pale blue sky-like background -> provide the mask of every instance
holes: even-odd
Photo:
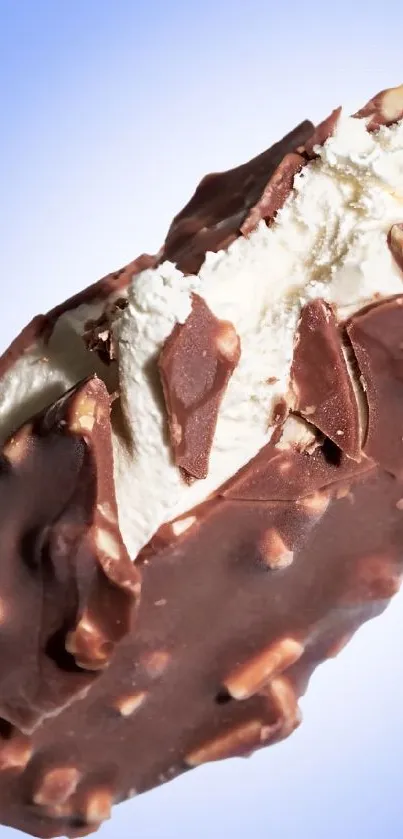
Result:
[[[204,173],[239,163],[266,147],[305,116],[317,120],[341,103],[353,111],[381,88],[403,82],[403,5],[399,2],[299,2],[156,0],[0,0],[0,263],[2,348],[31,317],[144,251],[158,249],[173,213],[183,205]],[[314,678],[307,698],[302,702],[305,724],[291,739],[250,759],[204,768],[119,808],[100,834],[103,839],[239,839],[248,835],[257,839],[401,839],[403,832],[402,758],[403,742],[403,598],[398,596],[386,615],[363,629],[339,659],[323,666]],[[0,828],[1,839],[18,835]]]

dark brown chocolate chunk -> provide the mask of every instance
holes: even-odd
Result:
[[[332,308],[319,298],[310,302],[303,308],[297,331],[291,374],[292,389],[295,399],[294,410],[303,416],[350,457],[359,459],[361,446],[360,422],[357,402],[343,352],[341,335]]]
[[[317,146],[323,146],[328,139],[334,134],[341,114],[342,108],[338,107],[323,121],[316,127],[312,135],[299,150],[301,154],[305,154],[309,159],[313,159],[317,157],[317,153],[313,150]]]
[[[403,297],[399,296],[375,305],[352,317],[347,327],[348,332],[361,373],[369,410],[367,434],[363,451],[382,467],[398,477],[403,476]]]
[[[367,127],[368,131],[373,131],[378,130],[380,126],[389,126],[403,118],[403,85],[382,91],[375,96],[362,108],[353,116],[368,119]]]
[[[269,149],[247,163],[226,172],[208,175],[201,182],[191,200],[175,218],[171,225],[163,248],[160,254],[161,261],[168,260],[174,262],[185,273],[198,273],[207,251],[216,252],[229,246],[240,234],[242,226],[260,200],[284,157],[306,142],[314,130],[313,124],[306,120]]]
[[[171,442],[175,463],[189,475],[198,479],[207,477],[209,458],[216,426],[219,407],[230,378],[240,358],[240,341],[233,325],[227,321],[218,320],[212,313],[203,299],[197,295],[193,295],[191,313],[185,323],[176,325],[171,335],[166,341],[159,358],[159,367],[168,415]]]
[[[271,221],[283,206],[291,191],[292,191],[295,175],[302,169],[306,162],[302,156],[296,153],[288,153],[283,159],[269,180],[263,191],[262,196],[252,209],[241,226],[241,233],[245,236],[249,235],[257,226],[261,220]]]
[[[173,533],[140,561],[143,578],[142,597],[136,629],[118,648],[110,667],[81,702],[77,702],[36,730],[29,743],[17,734],[5,731],[3,768],[11,764],[15,749],[15,771],[1,773],[0,812],[4,822],[40,836],[71,835],[91,830],[109,815],[112,804],[175,777],[187,768],[234,755],[244,755],[287,736],[301,721],[297,702],[317,664],[335,654],[362,622],[380,613],[400,584],[402,569],[403,514],[398,502],[403,496],[403,483],[376,469],[347,483],[350,495],[333,493],[310,497],[309,503],[238,502],[217,497],[190,512],[196,522],[176,539],[173,525],[164,525]],[[274,547],[282,542],[287,548],[299,532],[307,533],[292,562],[274,569],[269,566]]]
[[[55,713],[90,687],[97,671],[109,666],[116,643],[130,630],[133,607],[139,595],[139,574],[130,561],[119,533],[113,481],[113,467],[108,392],[100,380],[92,379],[76,387],[48,409],[17,431],[4,447],[0,462],[0,493],[2,548],[0,575],[1,616],[0,629],[0,715],[24,731],[31,731],[48,716]]]
[[[117,358],[117,353],[114,340],[112,327],[115,320],[127,306],[127,302],[126,298],[119,298],[111,303],[107,303],[104,310],[98,319],[87,321],[85,325],[85,331],[83,335],[83,339],[88,349],[97,353],[103,362],[108,365]]]
[[[399,223],[392,225],[388,235],[388,244],[392,254],[399,268],[403,271],[403,223]]]

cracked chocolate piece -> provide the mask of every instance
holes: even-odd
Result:
[[[114,491],[108,393],[101,380],[93,379],[80,384],[14,434],[4,446],[0,463],[0,503],[2,514],[2,559],[0,575],[0,596],[4,606],[0,631],[0,716],[25,732],[30,732],[48,716],[56,713],[90,687],[97,673],[110,663],[116,643],[130,630],[133,607],[139,595],[139,574],[130,561],[120,536]]]
[[[315,147],[324,145],[327,140],[334,134],[342,111],[342,107],[338,107],[324,120],[316,126],[314,132],[307,140],[303,146],[298,150],[301,154],[306,155],[309,159],[313,159],[317,157],[317,153],[315,151]]]
[[[398,477],[403,475],[403,303],[403,297],[399,296],[375,305],[353,316],[347,326],[348,333],[358,364],[368,404],[368,428],[363,451],[382,467]]]
[[[29,760],[16,776],[4,771],[0,788],[0,813],[4,822],[39,836],[84,835],[109,816],[111,805],[203,763],[253,751],[288,736],[301,720],[297,702],[317,665],[340,648],[362,622],[380,613],[400,583],[403,565],[400,547],[403,539],[403,515],[397,504],[403,496],[403,482],[378,469],[348,481],[355,503],[331,491],[326,503],[314,503],[315,524],[307,530],[306,542],[296,549],[293,564],[273,574],[260,564],[259,541],[268,528],[279,532],[287,544],[286,528],[300,532],[311,512],[299,502],[232,501],[217,496],[191,512],[198,523],[175,538],[157,540],[139,559],[143,577],[142,597],[136,629],[119,645],[110,666],[85,697],[37,728],[31,738]],[[169,663],[157,678],[139,663],[163,652],[169,654]],[[58,800],[50,800],[51,789],[56,789]],[[154,605],[163,597],[164,607]],[[328,483],[334,478],[330,469]]]
[[[370,131],[376,131],[382,126],[389,126],[403,118],[403,84],[394,88],[383,90],[375,96],[362,108],[353,116],[368,119],[367,128]]]
[[[286,155],[294,153],[297,147],[303,145],[313,133],[314,127],[310,121],[304,121],[272,147],[247,163],[226,172],[208,175],[201,182],[191,200],[175,218],[171,225],[163,248],[160,254],[161,262],[167,260],[174,262],[185,274],[197,273],[203,262],[207,251],[216,252],[228,246],[239,236],[242,227],[260,202],[271,182],[276,184],[276,171]],[[286,172],[282,171],[281,178],[286,177],[280,188],[283,196],[289,170],[286,166]],[[259,212],[253,215],[256,224],[263,217]],[[273,202],[273,186],[270,193],[270,201]],[[266,201],[262,206],[262,210],[267,212]]]
[[[245,236],[249,235],[257,226],[261,220],[271,221],[282,207],[292,190],[295,176],[301,171],[306,162],[302,156],[296,153],[287,153],[269,180],[263,191],[261,198],[251,210],[240,228],[242,234]]]
[[[171,443],[176,464],[192,477],[200,479],[207,477],[210,452],[212,447],[219,407],[229,380],[240,358],[240,342],[232,323],[216,319],[204,300],[197,295],[193,295],[191,313],[185,323],[176,325],[171,335],[166,341],[159,358],[159,367],[168,415]]]
[[[360,459],[361,437],[359,411],[352,384],[343,353],[341,335],[332,308],[319,298],[310,302],[303,308],[297,331],[291,373],[291,384],[295,399],[294,410],[303,416],[351,458]]]

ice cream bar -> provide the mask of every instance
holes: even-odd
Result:
[[[142,257],[51,312],[34,320],[1,358],[0,430],[3,445],[0,474],[0,519],[4,554],[0,579],[0,815],[2,822],[37,836],[80,836],[94,831],[110,814],[112,806],[206,762],[245,755],[288,736],[300,723],[299,701],[317,664],[336,655],[363,622],[381,613],[399,588],[403,571],[403,374],[403,89],[382,92],[352,118],[337,109],[317,127],[306,121],[270,149],[237,169],[205,178],[184,210],[176,216],[158,255]]]

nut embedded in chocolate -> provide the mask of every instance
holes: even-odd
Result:
[[[118,530],[114,490],[108,392],[101,380],[93,379],[79,385],[13,435],[4,448],[0,465],[0,501],[2,513],[2,561],[0,577],[0,593],[7,607],[3,622],[5,632],[0,633],[0,710],[2,717],[25,731],[31,731],[45,718],[84,694],[94,679],[93,671],[109,664],[116,644],[131,628],[133,608],[139,594],[139,574],[130,561]],[[115,521],[105,521],[102,512],[105,508],[114,513]],[[102,532],[109,537],[101,542]]]
[[[192,477],[200,479],[207,477],[210,452],[212,447],[219,407],[229,380],[239,360],[240,354],[240,341],[232,324],[216,319],[203,299],[193,294],[192,311],[185,323],[176,325],[171,335],[165,343],[158,361],[168,415],[172,448],[176,465]]]
[[[81,777],[80,773],[76,767],[68,766],[59,766],[48,770],[38,782],[33,797],[33,803],[40,806],[51,806],[65,803],[72,795],[75,792]]]
[[[33,753],[33,747],[31,739],[27,736],[23,734],[4,720],[0,720],[0,773],[12,771],[14,775],[24,771],[29,763]]]
[[[304,651],[304,645],[296,639],[291,637],[285,637],[277,641],[238,668],[224,680],[225,688],[234,699],[243,700],[250,698],[275,677],[287,669],[301,657]]]
[[[188,753],[185,758],[186,765],[193,768],[208,762],[212,762],[233,757],[247,756],[259,746],[262,742],[263,723],[259,720],[252,720],[234,728],[225,734],[221,734]]]
[[[259,549],[262,560],[265,565],[272,570],[276,570],[286,568],[292,563],[294,555],[293,551],[289,550],[277,530],[270,528],[263,534],[259,541]]]

